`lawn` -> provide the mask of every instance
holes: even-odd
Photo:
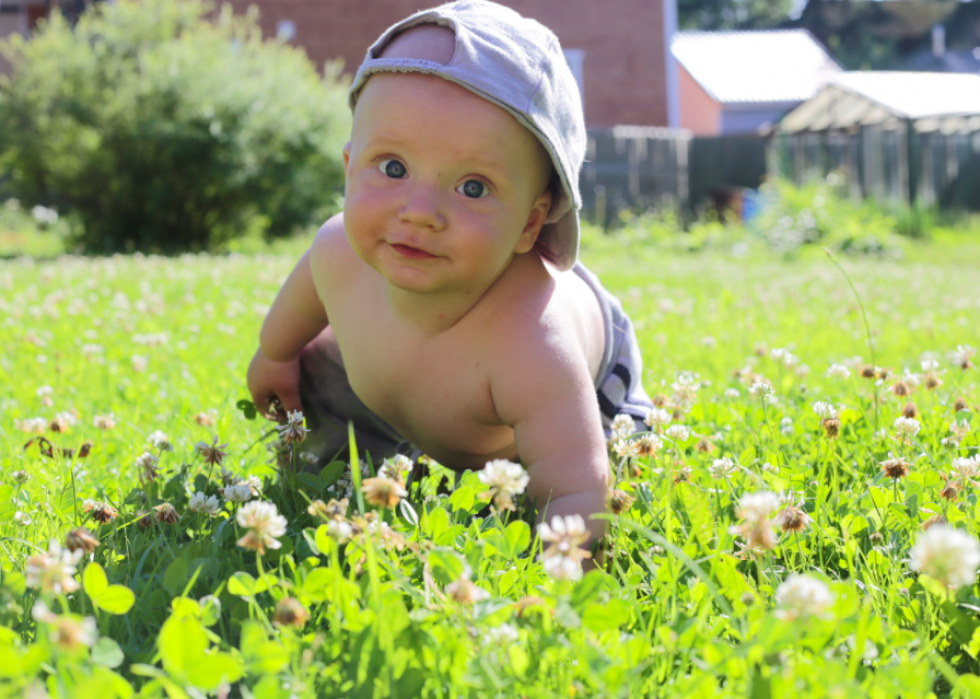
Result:
[[[489,488],[470,472],[456,482],[437,465],[392,508],[377,507],[377,490],[357,487],[382,466],[360,460],[350,484],[343,464],[324,464],[318,475],[278,468],[277,459],[300,460],[302,443],[280,445],[271,424],[237,407],[263,315],[304,247],[300,240],[266,251],[218,256],[8,259],[0,266],[0,696],[113,697],[838,697],[980,696],[980,621],[976,404],[980,306],[980,245],[957,240],[905,246],[902,258],[836,257],[854,285],[816,246],[787,258],[750,246],[717,244],[705,253],[592,234],[582,256],[634,318],[644,355],[646,388],[663,406],[648,435],[615,442],[609,537],[597,553],[602,567],[578,580],[553,565],[554,545],[535,537],[526,508],[486,510]]]

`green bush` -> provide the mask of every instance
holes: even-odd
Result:
[[[274,239],[321,220],[339,207],[343,179],[341,148],[350,130],[345,87],[338,78],[339,64],[328,64],[323,79],[301,50],[276,41],[263,41],[254,14],[234,16],[227,5],[218,10],[202,0],[123,0],[93,6],[72,30],[58,15],[42,25],[29,42],[16,37],[0,46],[13,67],[12,75],[0,79],[0,175],[8,177],[3,189],[26,207],[51,206],[74,221],[71,244],[84,251],[98,253],[135,250],[166,253],[211,249],[249,231]]]

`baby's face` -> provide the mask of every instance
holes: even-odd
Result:
[[[395,286],[419,294],[487,288],[507,266],[514,255],[530,251],[550,206],[551,196],[546,190],[551,163],[541,143],[509,113],[460,86],[431,75],[382,73],[372,76],[360,94],[354,116],[351,142],[345,147],[346,189],[344,222],[349,241],[357,254]]]

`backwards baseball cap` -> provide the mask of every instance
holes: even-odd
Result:
[[[534,246],[542,256],[562,271],[570,269],[577,259],[579,244],[579,211],[581,204],[578,181],[586,149],[586,134],[580,92],[554,33],[536,21],[522,16],[512,9],[487,0],[460,0],[416,13],[387,29],[369,49],[355,76],[349,92],[349,106],[354,111],[359,93],[371,75],[381,72],[421,73],[431,74],[458,84],[509,112],[544,145],[560,178],[562,190],[554,202]],[[399,33],[422,24],[435,24],[452,29],[455,35],[455,54],[446,65],[425,59],[379,57],[386,46]]]

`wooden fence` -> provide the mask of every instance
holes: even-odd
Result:
[[[589,131],[586,158],[580,178],[580,189],[583,199],[583,215],[593,221],[600,221],[607,225],[624,209],[640,210],[687,206],[689,198],[688,161],[691,136],[688,131],[651,127],[618,126],[611,129]]]
[[[936,206],[940,208],[980,210],[980,118],[973,117],[960,120],[956,129],[922,131],[913,121],[901,122],[890,127],[867,126],[853,132],[819,132],[775,135],[769,143],[768,171],[800,183],[835,172],[844,175],[850,196],[856,201],[866,198],[903,205]]]
[[[624,208],[640,212],[651,209],[672,208],[691,213],[710,199],[733,188],[758,187],[766,173],[766,147],[764,139],[753,135],[695,139],[689,131],[650,127],[619,126],[606,130],[591,130],[588,134],[588,150],[580,181],[585,218],[595,221],[604,221],[608,226]]]

